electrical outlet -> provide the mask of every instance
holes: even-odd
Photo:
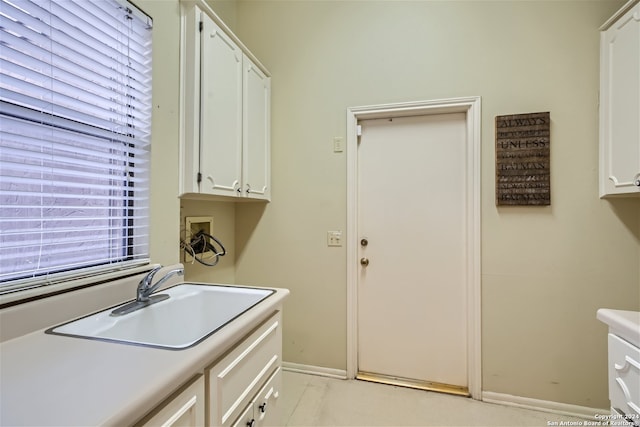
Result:
[[[342,246],[342,232],[340,231],[328,231],[327,234],[327,245],[329,246],[333,246],[337,247]]]

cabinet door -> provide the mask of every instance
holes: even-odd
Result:
[[[615,335],[609,333],[608,337],[609,355],[609,395],[611,403],[611,407],[629,416],[631,421],[636,422],[640,419],[640,348],[636,347]]]
[[[619,194],[639,193],[640,189],[635,182],[640,173],[640,3],[626,13],[601,34],[601,62],[600,125],[601,163],[600,196]]]
[[[281,365],[282,338],[280,313],[276,313],[223,358],[208,369],[207,375],[208,381],[207,386],[209,394],[209,424],[219,426],[231,426],[247,405],[251,403],[254,397],[271,376]]]
[[[200,375],[190,383],[182,388],[136,425],[142,427],[162,426],[181,427],[196,427],[205,425],[205,390],[204,377]]]
[[[270,200],[270,78],[263,73],[248,57],[244,54],[243,98],[244,102],[243,111],[243,191],[245,196],[257,199]]]
[[[201,49],[201,68],[200,79],[201,83],[200,138],[200,158],[199,163],[201,175],[200,194],[235,196],[240,189],[242,158],[242,51],[204,12],[202,16]]]

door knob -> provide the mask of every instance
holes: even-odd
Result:
[[[361,258],[360,260],[360,264],[365,267],[369,265],[369,260],[366,258]]]

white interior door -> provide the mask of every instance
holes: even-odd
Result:
[[[375,377],[406,380],[420,384],[449,385],[466,392],[468,386],[467,357],[467,196],[467,164],[466,120],[464,112],[395,118],[361,120],[362,132],[357,150],[358,188],[358,240],[366,239],[365,245],[359,243],[359,271],[357,288],[358,378],[365,378],[371,374]]]

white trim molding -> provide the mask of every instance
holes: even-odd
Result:
[[[485,402],[545,412],[562,415],[595,420],[597,419],[602,420],[602,415],[606,415],[610,414],[610,409],[599,409],[570,404],[555,402],[523,397],[500,393],[484,391],[482,400]]]
[[[465,113],[467,128],[467,169],[469,173],[467,179],[467,274],[468,316],[467,320],[468,340],[467,345],[468,387],[471,397],[477,400],[482,400],[481,367],[481,304],[480,229],[481,201],[480,196],[481,166],[481,97],[467,97],[347,108],[347,145],[346,149],[347,167],[347,213],[346,236],[347,272],[347,378],[354,379],[357,373],[357,270],[358,242],[357,229],[357,186],[358,166],[357,155],[358,133],[358,121],[366,119],[451,113]]]
[[[338,379],[347,379],[347,375],[345,370],[336,369],[332,368],[328,368],[310,365],[301,364],[290,362],[282,362],[282,369],[286,371],[299,373],[326,377]]]

